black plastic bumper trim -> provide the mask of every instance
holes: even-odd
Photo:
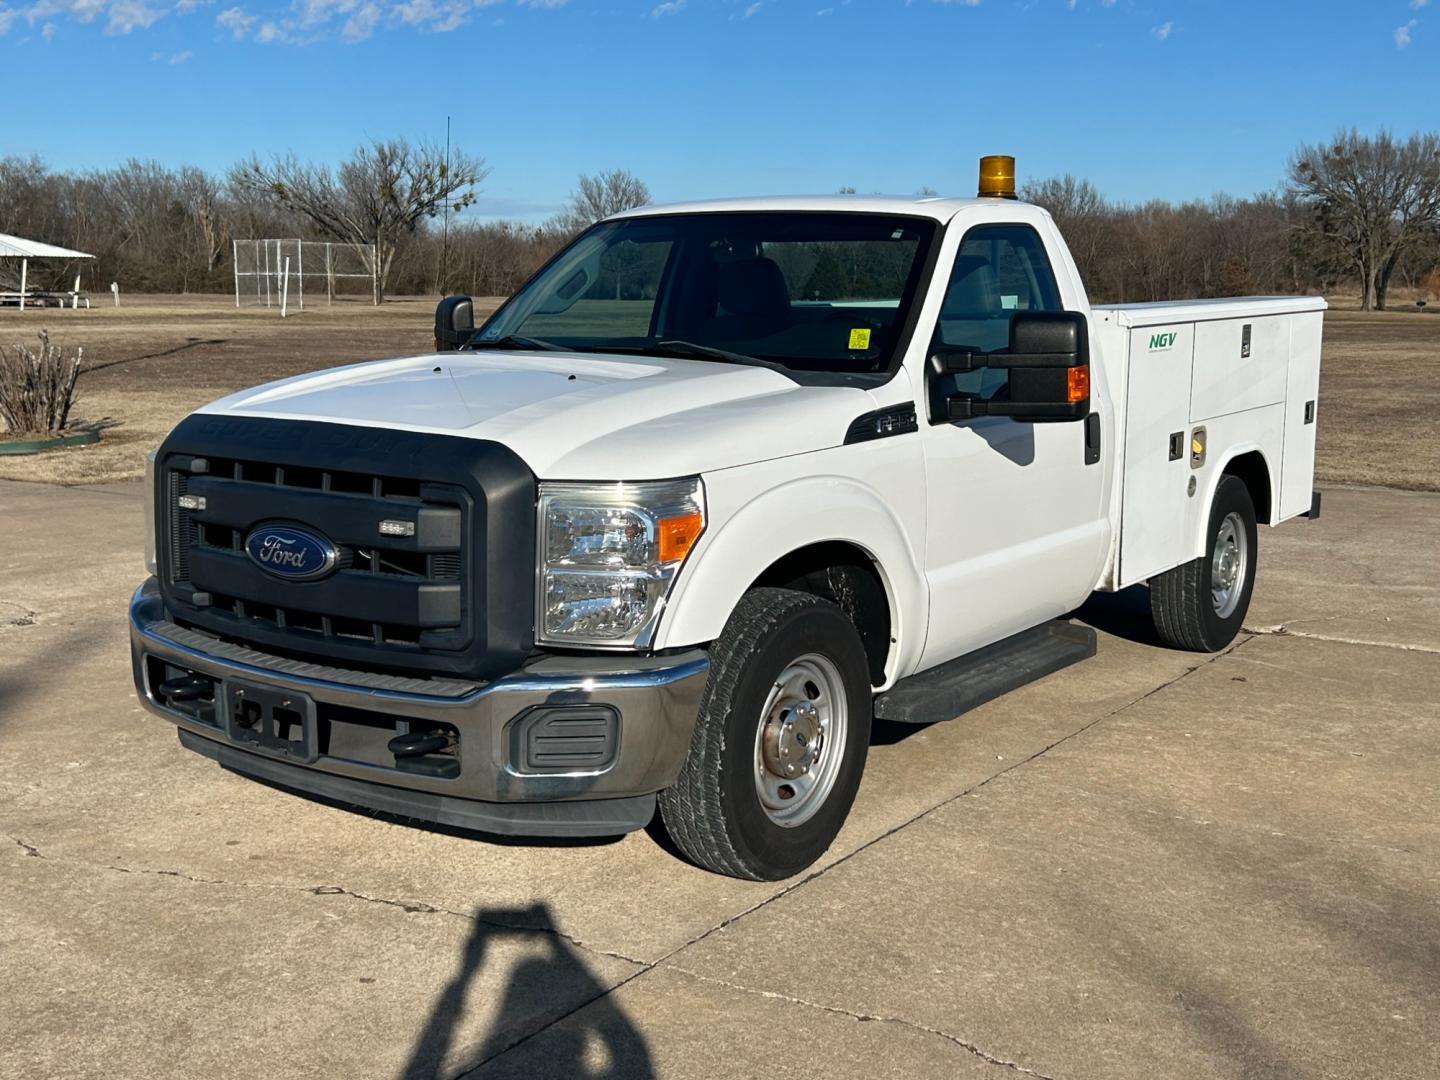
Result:
[[[655,794],[619,798],[561,802],[493,803],[404,789],[324,773],[249,753],[181,729],[178,733],[182,746],[212,759],[226,769],[254,779],[272,783],[301,794],[423,822],[496,835],[565,838],[616,836],[643,829],[655,815]]]

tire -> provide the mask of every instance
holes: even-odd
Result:
[[[1239,632],[1249,608],[1258,562],[1258,543],[1255,508],[1247,488],[1239,478],[1225,475],[1218,486],[1210,512],[1206,555],[1153,578],[1150,584],[1151,609],[1156,629],[1162,640],[1171,647],[1198,652],[1215,652],[1227,646]]]
[[[866,654],[856,628],[837,605],[804,592],[763,587],[744,595],[710,651],[711,665],[687,758],[676,783],[658,796],[662,822],[673,843],[694,863],[719,874],[755,880],[779,880],[801,872],[825,854],[853,804],[868,750],[872,702]]]

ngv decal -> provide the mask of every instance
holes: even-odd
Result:
[[[325,576],[335,568],[338,558],[338,552],[334,544],[320,536],[302,529],[279,525],[261,526],[250,533],[245,542],[245,550],[249,558],[262,569],[278,577],[295,581],[312,580]]]
[[[1164,332],[1150,335],[1149,352],[1166,351],[1174,347],[1178,336],[1178,332]]]

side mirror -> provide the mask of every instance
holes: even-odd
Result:
[[[965,350],[937,353],[931,361],[941,373],[963,372],[982,367],[1009,369],[1008,398],[983,400],[963,394],[947,400],[948,418],[954,421],[984,415],[1006,416],[1031,421],[1081,420],[1090,412],[1089,330],[1084,315],[1073,312],[1018,312],[1010,318],[1008,351],[996,353],[981,353]]]
[[[443,298],[436,307],[434,339],[436,351],[454,351],[466,344],[475,332],[472,300],[469,296],[455,295]]]

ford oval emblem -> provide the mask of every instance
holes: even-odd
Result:
[[[324,576],[335,568],[338,558],[338,551],[334,544],[320,536],[302,529],[283,525],[268,525],[259,527],[250,533],[245,542],[245,550],[250,559],[262,569],[278,577],[294,581],[313,580]]]

